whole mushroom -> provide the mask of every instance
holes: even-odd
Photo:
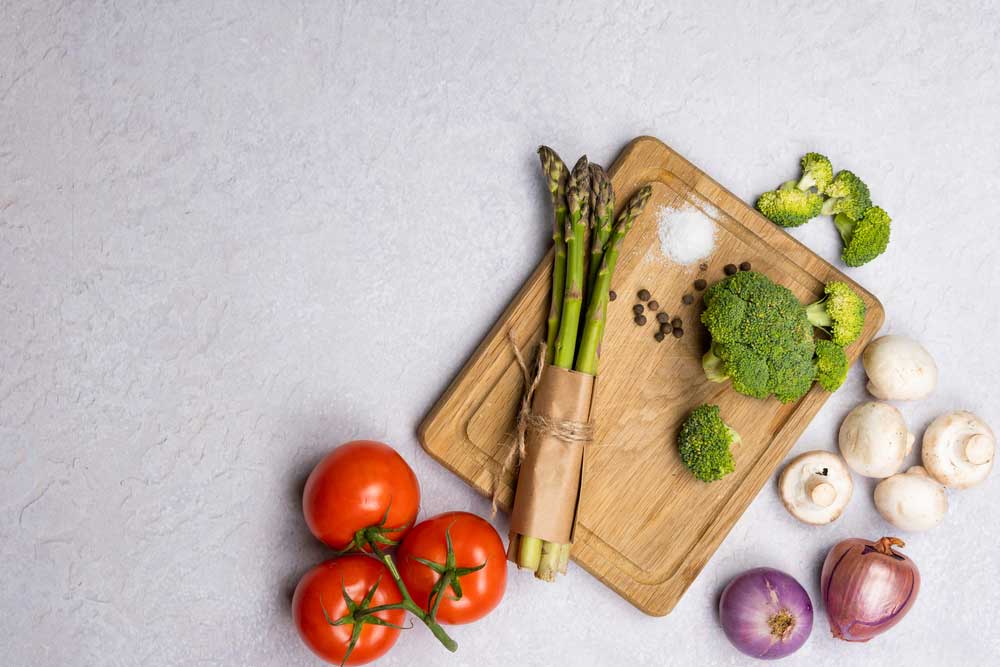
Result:
[[[850,468],[861,475],[876,478],[885,478],[897,472],[911,449],[915,438],[908,430],[901,413],[894,406],[878,402],[866,402],[854,408],[843,421],[839,431],[839,447],[842,455]]]
[[[877,398],[885,400],[915,400],[924,398],[930,394],[936,386],[938,373],[934,360],[923,346],[915,340],[903,336],[888,335],[872,341],[864,351],[862,358],[863,366],[869,378],[868,391]]]
[[[880,482],[875,488],[874,499],[877,510],[891,524],[905,531],[923,531],[937,526],[943,519],[947,511],[948,503],[945,489],[920,466],[913,466],[903,473],[896,474]]]
[[[962,489],[974,486],[985,480],[992,468],[996,450],[996,438],[989,426],[973,413],[966,411],[956,411],[936,417],[923,435],[922,455],[923,465],[932,476],[944,486]]]
[[[852,495],[853,483],[850,473],[841,457],[831,452],[817,450],[803,453],[791,461],[782,472],[779,479],[779,490],[782,501],[789,513],[804,523],[819,525],[830,523],[840,517]]]

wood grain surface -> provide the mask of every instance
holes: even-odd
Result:
[[[691,283],[702,276],[711,284],[724,276],[723,266],[745,262],[792,290],[805,303],[821,297],[823,283],[832,279],[852,281],[658,140],[641,136],[626,146],[610,170],[619,207],[644,183],[653,183],[653,197],[625,242],[613,285],[619,299],[611,304],[593,407],[596,438],[588,450],[573,560],[644,612],[655,616],[669,613],[829,396],[817,386],[795,404],[783,405],[773,399],[762,401],[736,394],[729,385],[706,381],[700,359],[707,346],[707,334],[698,322],[703,302]],[[511,332],[529,360],[544,331],[548,300],[551,256],[547,255],[420,426],[419,439],[428,453],[486,496],[506,454],[523,385],[507,336]],[[743,438],[734,451],[736,471],[722,480],[707,485],[695,479],[681,464],[675,442],[676,429],[689,411],[702,402],[719,404],[725,419]],[[716,223],[715,252],[705,260],[709,269],[673,264],[661,253],[656,220],[658,208],[694,207]],[[645,327],[634,324],[632,308],[644,287],[670,316],[682,318],[685,336],[655,342],[656,320],[650,312]],[[882,326],[885,311],[873,295],[855,285],[869,309],[862,337],[846,350],[852,363]],[[516,477],[501,479],[500,506],[509,511]],[[694,305],[682,305],[683,294],[696,295]],[[555,585],[573,586],[572,573]]]

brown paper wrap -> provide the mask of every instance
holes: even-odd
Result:
[[[510,524],[512,532],[560,544],[572,543],[583,473],[585,438],[568,438],[557,434],[560,429],[530,426],[525,436],[525,454],[520,466]],[[554,423],[567,422],[589,423],[595,376],[546,365],[542,372],[532,400],[532,414]]]

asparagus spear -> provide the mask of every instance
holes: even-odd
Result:
[[[587,249],[589,245],[594,222],[592,202],[593,198],[593,190],[588,158],[585,154],[579,158],[573,169],[573,177],[581,193],[581,219],[584,224],[584,234],[581,246],[583,250],[583,279],[581,289],[581,304],[587,303],[589,285],[587,280],[589,256]]]
[[[552,278],[552,287],[548,320],[546,363],[552,363],[555,352],[555,343],[559,328],[562,308],[566,268],[566,245],[564,235],[566,212],[566,202],[565,195],[569,172],[561,158],[548,146],[540,146],[538,152],[553,204],[553,226],[554,260]]]
[[[559,560],[563,545],[552,542],[546,541],[542,543],[541,556],[536,571],[536,577],[548,582],[553,582],[559,572],[558,568]]]
[[[521,534],[518,544],[518,555],[517,564],[519,568],[531,570],[537,572],[542,554],[543,546],[543,541],[539,538],[529,537]]]
[[[589,167],[592,181],[591,198],[592,215],[594,219],[590,248],[590,263],[588,273],[588,289],[592,288],[607,242],[611,235],[614,218],[614,195],[609,178],[603,168],[595,163],[591,163]]]
[[[611,182],[607,175],[599,165],[594,165],[600,172],[591,177],[600,181],[601,192],[598,198],[598,210],[599,222],[597,226],[597,236],[591,243],[591,254],[592,258],[590,276],[588,280],[588,285],[592,290],[600,265],[600,261],[606,249],[611,235],[614,218],[615,197]],[[598,340],[602,341],[607,318],[602,318],[600,329],[597,334]],[[564,571],[566,562],[562,562],[561,567]],[[598,358],[600,355],[600,344],[598,350]]]
[[[590,212],[590,181],[589,164],[585,155],[577,161],[568,180],[567,193],[568,216],[564,232],[567,250],[566,267],[566,279],[562,312],[553,361],[553,365],[567,369],[573,368],[581,319],[587,271],[586,265],[587,257],[586,248],[591,221]],[[535,570],[536,574],[552,572],[557,568],[560,545],[528,536],[520,536],[518,566]],[[543,577],[550,581],[554,579],[554,574]]]
[[[619,216],[598,270],[592,296],[588,306],[585,324],[580,343],[580,348],[575,365],[575,371],[597,375],[598,351],[602,336],[611,282],[623,239],[632,226],[635,219],[643,210],[651,194],[651,186],[647,185],[636,193]]]
[[[586,155],[582,155],[578,160],[574,166],[572,172],[573,179],[579,188],[583,196],[581,200],[582,218],[589,233],[593,223],[591,216],[592,211],[591,202],[591,179],[590,164]]]
[[[576,177],[586,170],[586,156],[582,157],[577,163],[573,173],[569,172],[557,154],[548,147],[543,146],[538,150],[553,201],[554,214],[553,237],[555,245],[552,290],[548,323],[546,362],[571,369],[575,352],[577,331],[563,331],[567,300],[573,301],[575,295],[575,305],[570,305],[571,319],[578,324],[581,308],[579,303],[582,299],[581,286],[576,276],[583,267],[578,267],[577,249],[585,242],[578,236],[580,224],[585,224]],[[537,572],[543,549],[542,539],[520,534],[517,538],[517,566]],[[567,218],[567,203],[572,206]],[[567,284],[567,276],[573,280],[573,284]]]
[[[559,554],[559,557],[557,569],[559,574],[566,574],[568,567],[568,563],[572,544],[562,544]]]
[[[555,343],[554,366],[572,370],[574,361],[582,307],[584,274],[584,259],[586,255],[584,248],[586,238],[587,222],[583,217],[583,202],[587,197],[571,174],[567,191],[568,214],[565,226],[565,237],[567,249],[566,270],[566,280],[559,331]]]

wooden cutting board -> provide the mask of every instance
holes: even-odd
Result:
[[[628,144],[609,171],[619,207],[644,183],[653,183],[653,196],[625,242],[613,284],[619,298],[611,304],[592,414],[597,432],[587,458],[573,560],[644,612],[655,616],[669,613],[829,396],[817,386],[795,404],[783,405],[773,399],[762,401],[742,396],[725,385],[706,381],[700,359],[707,346],[707,334],[697,321],[703,304],[682,305],[683,294],[701,295],[691,285],[700,276],[712,283],[724,277],[723,266],[745,262],[792,290],[805,304],[820,298],[824,282],[834,279],[855,283],[655,138],[641,137]],[[543,338],[550,287],[550,252],[419,427],[419,439],[428,453],[487,497],[492,494],[493,480],[506,454],[523,385],[507,335],[512,332],[526,359],[534,359],[535,344]],[[704,402],[719,404],[725,419],[743,438],[734,451],[736,471],[722,480],[707,485],[695,479],[681,463],[674,440],[679,424],[692,408]],[[658,208],[693,207],[716,223],[716,251],[706,261],[708,269],[671,263],[661,253],[656,218]],[[686,335],[655,342],[655,317],[641,328],[632,321],[637,290],[648,289],[670,317],[681,316]],[[846,350],[852,363],[885,321],[883,308],[874,296],[856,285],[869,310],[862,338]],[[516,480],[511,475],[501,481],[500,505],[509,512]],[[572,573],[555,585],[572,586]],[[810,224],[832,224],[824,218]]]

